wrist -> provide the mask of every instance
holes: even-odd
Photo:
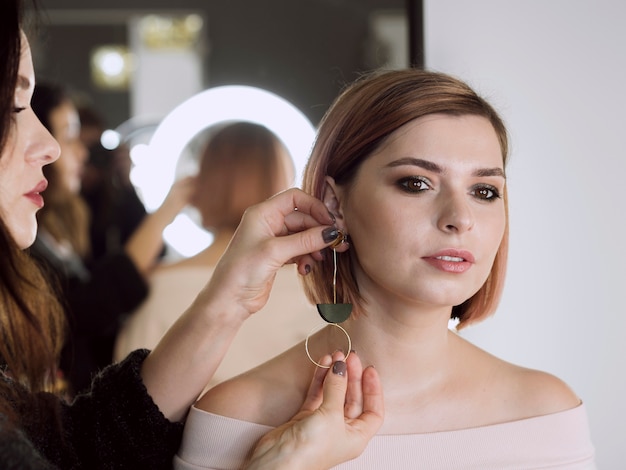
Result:
[[[309,439],[305,433],[300,432],[298,424],[286,423],[287,428],[282,430],[277,437],[274,433],[281,428],[271,432],[262,438],[257,445],[248,463],[245,467],[246,470],[322,470],[327,469],[322,462],[323,458],[319,453],[319,448],[314,445],[315,440]]]
[[[305,459],[302,455],[301,449],[297,449],[292,445],[275,445],[261,455],[253,454],[252,458],[245,467],[245,470],[315,470],[318,468],[315,464],[315,458],[311,459]]]

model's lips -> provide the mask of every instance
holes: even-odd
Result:
[[[471,268],[475,261],[475,259],[472,253],[465,250],[447,249],[425,257],[423,259],[436,268],[446,272],[455,273],[461,273],[465,272]]]
[[[46,179],[42,179],[32,190],[25,194],[26,199],[27,198],[40,209],[44,206],[44,200],[40,193],[44,191],[48,187],[48,183]]]

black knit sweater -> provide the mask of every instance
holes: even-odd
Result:
[[[151,469],[171,469],[173,457],[181,443],[183,423],[172,423],[165,418],[148,394],[139,373],[142,362],[148,354],[147,350],[134,351],[124,362],[107,367],[95,378],[90,391],[80,395],[69,405],[54,395],[46,393],[32,394],[3,374],[0,374],[0,399],[16,414],[11,418],[0,414],[0,466],[3,470],[18,469]]]

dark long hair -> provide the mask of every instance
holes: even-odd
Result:
[[[58,300],[44,274],[25,252],[21,250],[11,235],[3,219],[0,217],[0,330],[0,360],[3,372],[32,391],[53,390],[56,384],[56,364],[63,340],[64,322],[65,316]],[[3,0],[0,7],[0,103],[0,159],[4,152],[11,136],[17,132],[13,118],[14,99],[22,45],[21,34],[22,6],[20,0]]]
[[[21,51],[20,24],[21,20],[19,0],[9,0],[2,3],[3,11],[0,17],[0,65],[3,69],[0,75],[0,148],[4,148],[11,127],[12,119],[12,111]]]

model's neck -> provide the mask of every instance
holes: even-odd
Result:
[[[423,378],[428,381],[438,376],[440,371],[449,370],[449,361],[454,360],[453,353],[457,335],[448,329],[449,308],[421,309],[414,308],[410,311],[398,312],[386,312],[371,309],[343,324],[351,336],[353,349],[359,354],[364,366],[374,365],[385,383],[405,383],[407,377]]]

